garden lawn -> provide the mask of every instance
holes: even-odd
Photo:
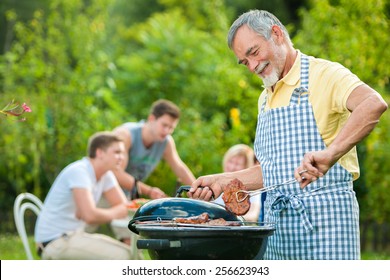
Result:
[[[26,255],[21,240],[18,235],[4,234],[0,234],[0,260],[27,260]],[[390,253],[363,252],[362,253],[362,260],[390,260]],[[32,237],[29,237],[30,243],[31,248],[36,248],[35,247]],[[39,259],[34,249],[33,249],[32,252],[35,259]],[[145,256],[147,260],[149,256]]]

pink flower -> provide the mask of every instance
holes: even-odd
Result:
[[[19,103],[13,100],[7,104],[4,108],[0,110],[0,116],[3,115],[6,117],[9,116],[13,116],[17,117],[17,120],[20,121],[24,121],[27,119],[23,117],[19,117],[25,112],[32,112],[31,108],[24,103],[20,107]]]
[[[29,106],[25,105],[27,104],[25,103],[24,102],[22,106],[24,111],[27,112],[32,112],[32,111]]]

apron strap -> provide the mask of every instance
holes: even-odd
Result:
[[[304,54],[302,52],[301,57],[301,87],[303,87],[307,89],[309,88],[309,61],[308,57]]]
[[[295,105],[303,104],[308,103],[309,99],[308,100],[309,94],[307,88],[303,87],[298,87],[300,88],[295,88],[290,99],[290,106]]]
[[[304,54],[302,52],[301,57],[301,70],[300,75],[301,79],[301,83],[300,87],[294,89],[290,101],[290,106],[293,105],[298,105],[301,103],[308,103],[309,90],[309,61],[308,57]]]

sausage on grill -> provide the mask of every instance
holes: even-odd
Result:
[[[209,215],[206,213],[204,213],[198,216],[194,216],[187,218],[175,218],[175,222],[179,223],[194,224],[201,224],[205,223],[209,221]]]

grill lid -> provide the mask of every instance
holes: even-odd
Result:
[[[172,220],[175,218],[187,218],[200,215],[204,213],[208,213],[210,219],[217,219],[222,218],[227,221],[241,221],[241,219],[232,213],[227,211],[223,206],[212,202],[209,202],[187,198],[182,198],[177,197],[173,198],[164,198],[152,200],[148,202],[139,208],[134,215],[132,220],[129,223],[128,228],[133,232],[139,234],[139,233],[134,224],[138,221],[140,222],[149,221],[157,221]]]

